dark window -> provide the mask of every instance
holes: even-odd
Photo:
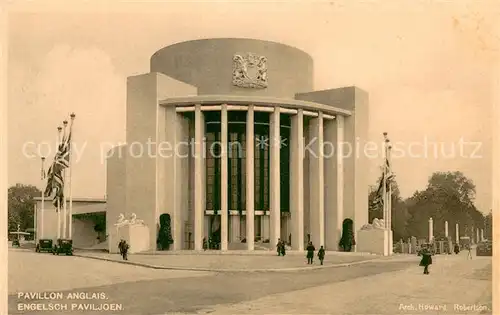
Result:
[[[246,112],[228,112],[228,180],[227,184],[228,190],[228,210],[246,210]],[[268,211],[270,206],[270,162],[269,113],[255,112],[254,141],[254,204],[255,210],[263,210]],[[220,175],[221,160],[218,156],[220,155],[220,112],[205,112],[207,150],[206,161],[206,202],[207,210],[220,210],[221,194],[220,196],[221,181]],[[280,134],[283,141],[280,151],[280,199],[281,211],[289,211],[290,187],[289,177],[290,167],[289,163],[290,153],[289,141],[290,125],[290,116],[283,114],[280,118],[281,123]]]

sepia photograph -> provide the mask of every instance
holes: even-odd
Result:
[[[2,238],[2,314],[107,314],[140,315],[201,314],[451,314],[500,314],[493,300],[498,294],[498,229],[497,225],[499,180],[498,153],[500,86],[500,5],[493,1],[188,1],[12,1],[4,5],[2,16],[1,115]]]

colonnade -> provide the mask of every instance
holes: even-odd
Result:
[[[221,250],[228,250],[228,221],[229,217],[228,206],[228,112],[233,110],[246,111],[246,191],[246,241],[248,250],[255,250],[254,237],[248,237],[255,235],[254,218],[255,214],[254,193],[254,137],[255,111],[269,112],[270,177],[269,242],[273,247],[280,237],[281,212],[280,207],[280,115],[284,114],[291,115],[290,152],[290,201],[292,248],[296,250],[304,250],[304,225],[308,222],[312,241],[315,246],[325,245],[331,249],[335,248],[340,236],[344,214],[344,158],[341,145],[344,141],[344,116],[340,115],[333,116],[325,113],[279,107],[240,106],[224,104],[220,106],[194,105],[194,134],[195,138],[194,153],[194,188],[194,250],[203,250],[205,203],[205,163],[203,142],[205,134],[204,110],[221,110],[221,185],[220,190],[221,194]],[[304,128],[305,115],[310,117],[308,128]],[[309,215],[305,219],[304,208],[308,209]],[[308,142],[306,149],[305,138],[316,140]],[[177,111],[189,111],[179,107]]]

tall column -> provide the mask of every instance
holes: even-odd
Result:
[[[484,229],[481,229],[481,239],[480,237],[481,241],[484,241]]]
[[[254,139],[254,108],[251,104],[248,109],[246,127],[246,234],[247,250],[254,250],[255,231],[254,208],[255,205],[254,200]]]
[[[239,215],[231,215],[230,218],[231,233],[230,240],[232,242],[239,242],[241,237],[240,220],[240,219]]]
[[[432,216],[429,220],[429,242],[432,242],[433,240],[433,221]]]
[[[261,236],[262,240],[270,239],[270,216],[268,215],[262,215],[260,216],[261,224]]]
[[[270,197],[270,243],[271,247],[275,247],[280,236],[280,224],[281,217],[280,198],[281,194],[280,185],[280,147],[281,143],[280,130],[280,108],[276,106],[274,111],[270,116],[270,192],[269,190]]]
[[[344,217],[344,155],[343,151],[344,137],[344,116],[337,115],[334,120],[324,120],[324,171],[325,180],[324,195],[325,203],[324,207],[325,215],[325,248],[328,250],[338,250],[338,246],[342,232],[342,224]]]
[[[456,223],[456,227],[455,238],[456,243],[459,244],[459,225],[460,224]]]
[[[304,141],[303,128],[304,124],[303,119],[303,110],[299,108],[297,115],[292,116],[291,123],[290,146],[290,197],[291,219],[291,231],[292,239],[291,244],[293,249],[300,251],[304,250],[304,168]]]
[[[221,227],[221,250],[228,250],[228,182],[228,116],[227,105],[223,103],[221,111],[221,179],[220,183],[221,183]]]
[[[445,237],[448,238],[448,221],[445,221]]]
[[[204,237],[206,238],[207,242],[210,236],[210,227],[211,220],[210,216],[204,216]]]
[[[476,243],[479,243],[480,241],[480,237],[479,239],[480,235],[479,230],[480,229],[476,228]]]
[[[310,149],[310,166],[309,170],[310,178],[310,187],[309,185],[310,192],[309,196],[310,206],[310,220],[311,242],[317,247],[324,245],[324,174],[323,151],[323,118],[322,113],[319,113],[318,117],[311,119],[309,127],[310,140],[308,144]]]
[[[205,176],[203,147],[204,129],[204,119],[203,114],[201,111],[201,105],[196,105],[195,110],[195,171],[194,169],[195,177],[195,181],[194,220],[194,242],[195,250],[203,250],[203,242],[204,232],[203,221],[205,209],[205,187],[204,183]]]

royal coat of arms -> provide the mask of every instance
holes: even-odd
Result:
[[[263,56],[259,56],[248,52],[246,56],[238,55],[233,55],[233,85],[235,86],[247,88],[265,88],[268,86],[267,75],[267,58]]]

